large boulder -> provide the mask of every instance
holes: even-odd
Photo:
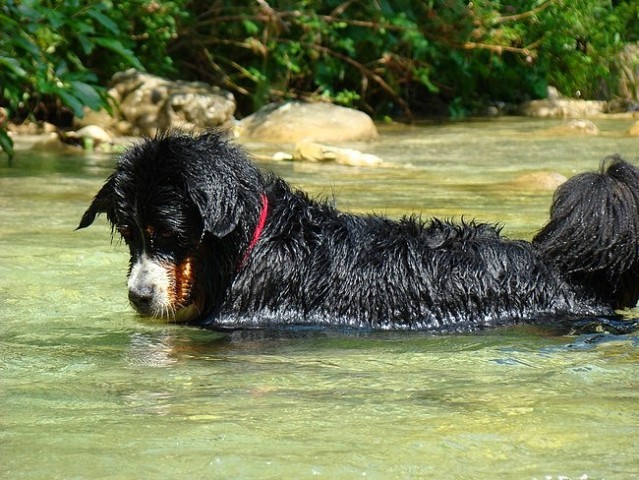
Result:
[[[227,126],[232,123],[236,106],[233,94],[202,82],[173,81],[131,69],[114,74],[109,94],[114,101],[114,119],[109,120],[104,112],[93,113],[88,111],[85,118],[76,122],[77,126],[96,124],[115,130],[122,135],[154,135],[159,129],[178,128],[190,130],[199,130]]]
[[[373,121],[367,114],[357,110],[325,103],[286,102],[286,103],[268,105],[240,121],[237,131],[239,136],[243,139],[281,143],[296,143],[304,140],[307,141],[331,143],[372,140],[378,137],[377,130]]]

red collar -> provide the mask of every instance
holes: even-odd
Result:
[[[259,219],[253,234],[251,241],[248,246],[238,266],[238,271],[242,268],[259,240],[263,231],[265,227],[268,214],[268,209],[269,205],[268,198],[263,192],[261,195],[261,209]]]

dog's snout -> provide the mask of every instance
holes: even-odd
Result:
[[[142,313],[148,313],[150,312],[155,292],[153,286],[148,286],[140,288],[130,288],[128,296],[129,300],[138,311]]]
[[[169,302],[167,293],[170,283],[166,270],[158,261],[148,257],[147,255],[143,255],[136,260],[132,266],[128,281],[129,299],[131,304],[140,314],[150,316],[156,316],[161,315],[162,311],[168,307]]]

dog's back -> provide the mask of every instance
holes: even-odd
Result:
[[[509,240],[501,236],[495,226],[471,222],[455,224],[436,220],[425,222],[413,217],[393,221],[383,217],[349,215],[291,192],[282,182],[268,193],[275,198],[271,216],[278,220],[264,231],[264,240],[252,253],[249,261],[235,279],[222,310],[223,314],[213,320],[217,326],[306,324],[391,329],[415,329],[439,331],[470,331],[486,327],[560,316],[566,318],[613,314],[612,309],[595,301],[585,292],[571,284],[529,242]],[[291,197],[298,208],[290,209]],[[288,198],[287,202],[278,202],[277,198]]]

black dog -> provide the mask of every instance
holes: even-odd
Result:
[[[130,248],[131,260],[128,284],[130,301],[139,314],[218,328],[252,328],[270,326],[335,326],[380,329],[419,329],[444,332],[471,331],[486,327],[551,319],[574,319],[595,316],[614,316],[614,309],[635,306],[639,295],[639,170],[615,156],[605,160],[601,172],[578,175],[557,190],[549,222],[532,242],[507,240],[491,225],[471,223],[454,224],[438,220],[423,222],[413,217],[395,221],[375,216],[357,216],[339,212],[328,203],[313,201],[278,178],[261,172],[240,148],[228,141],[222,133],[208,133],[197,136],[170,132],[144,142],[123,154],[116,168],[85,213],[78,228],[88,227],[102,211]]]

